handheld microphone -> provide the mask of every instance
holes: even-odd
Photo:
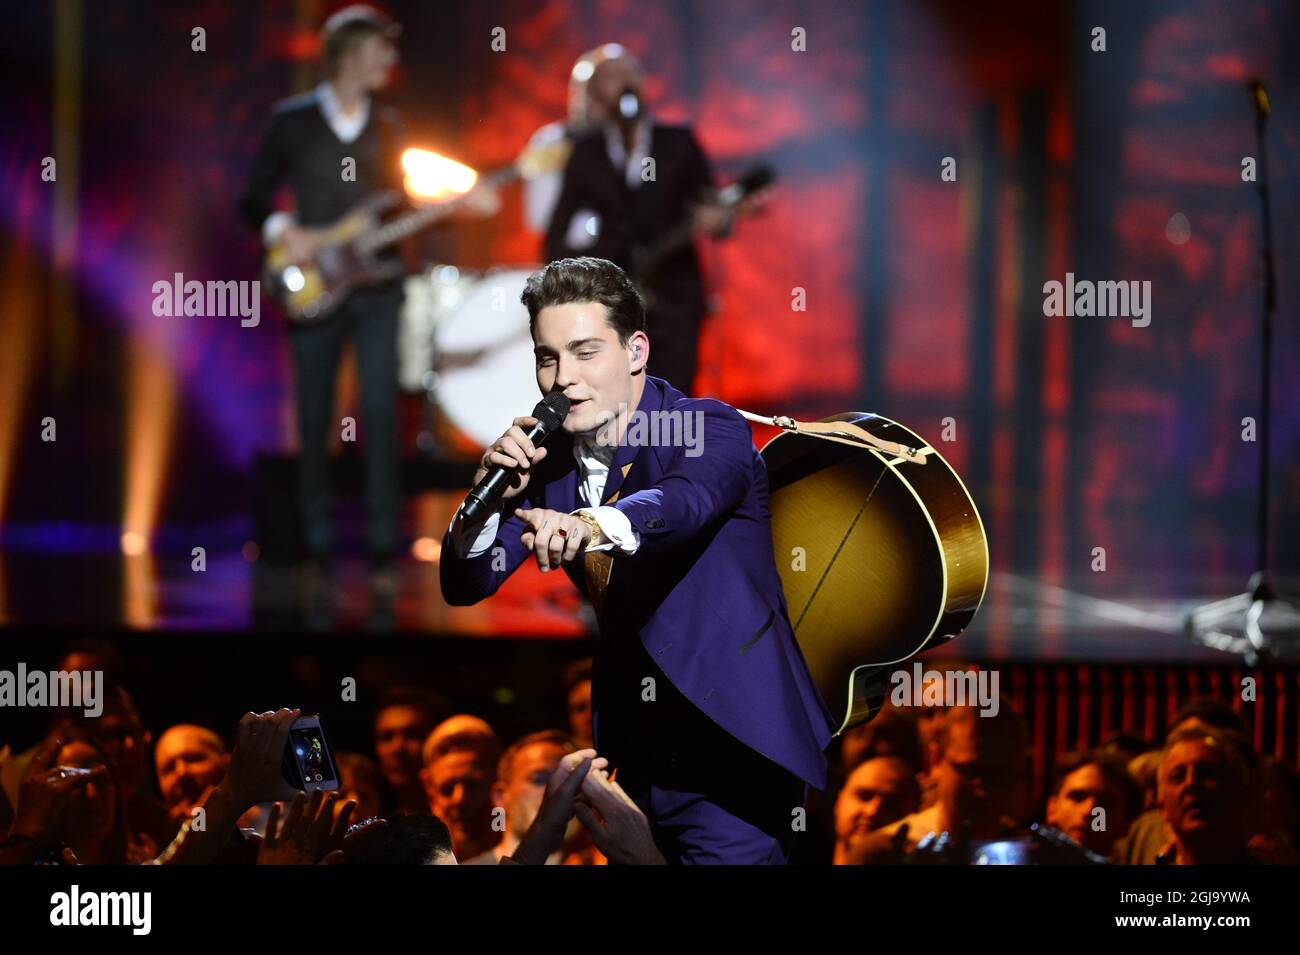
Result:
[[[629,86],[620,93],[616,106],[617,121],[623,126],[630,126],[636,123],[641,117],[643,106],[639,90],[634,86]]]
[[[497,507],[515,471],[511,468],[498,464],[492,466],[467,496],[461,508],[461,520],[473,522]],[[533,408],[532,416],[538,421],[526,434],[535,447],[541,445],[552,432],[559,430],[569,411],[570,401],[564,394],[557,392],[548,395]]]

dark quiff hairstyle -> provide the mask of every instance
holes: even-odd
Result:
[[[600,303],[608,309],[608,324],[618,332],[620,344],[626,346],[633,334],[646,328],[645,307],[642,297],[629,277],[622,269],[608,260],[590,257],[555,260],[529,277],[521,301],[529,312],[530,332],[534,334],[538,314],[547,307],[575,303]]]

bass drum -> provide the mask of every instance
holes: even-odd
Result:
[[[453,313],[479,279],[478,273],[463,270],[451,265],[436,265],[431,268],[406,278],[404,285],[404,301],[399,316],[397,349],[398,355],[398,382],[401,390],[410,394],[427,393],[433,386],[433,372],[435,365],[435,335],[438,325]]]
[[[437,404],[453,426],[484,449],[503,433],[514,418],[528,413],[542,397],[536,385],[535,363],[528,314],[520,299],[528,277],[540,267],[493,268],[466,289],[454,306],[434,327]]]

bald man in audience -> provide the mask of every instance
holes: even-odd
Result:
[[[1174,732],[1169,738],[1160,770],[1160,797],[1163,820],[1171,838],[1157,855],[1156,864],[1191,865],[1237,865],[1258,862],[1248,850],[1250,828],[1247,820],[1251,790],[1250,769],[1239,745],[1227,734],[1214,732],[1198,727],[1189,727]]]
[[[895,755],[867,758],[852,771],[837,798],[834,809],[836,842],[833,859],[835,865],[850,864],[853,854],[853,844],[864,836],[913,813],[919,808],[920,790],[916,769]]]
[[[160,737],[155,749],[155,765],[160,793],[166,808],[173,821],[179,825],[191,818],[193,807],[202,804],[210,790],[220,782],[226,771],[229,760],[224,744],[218,735],[205,727],[191,724],[179,724],[168,729]]]
[[[486,721],[468,714],[459,714],[448,719],[434,728],[424,745],[424,767],[421,774],[429,801],[430,811],[446,824],[452,836],[454,853],[458,859],[471,859],[491,849],[501,840],[502,829],[493,827],[492,788],[501,751],[498,737]]]
[[[1224,702],[1209,697],[1196,697],[1184,704],[1175,716],[1174,723],[1166,738],[1164,751],[1157,751],[1151,761],[1155,763],[1154,779],[1151,783],[1151,805],[1134,821],[1126,835],[1115,843],[1111,853],[1113,862],[1129,865],[1151,865],[1157,863],[1162,852],[1170,846],[1172,835],[1164,817],[1161,766],[1166,758],[1169,746],[1175,737],[1185,732],[1202,732],[1233,743],[1247,765],[1248,775],[1253,775],[1258,763],[1257,756],[1246,741],[1246,728],[1240,717]]]

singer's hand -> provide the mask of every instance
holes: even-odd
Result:
[[[521,542],[535,553],[539,568],[543,573],[571,561],[584,551],[591,534],[591,526],[584,520],[574,515],[549,509],[528,509],[516,508],[514,514],[526,522],[527,528],[521,535]]]
[[[498,465],[514,471],[511,482],[502,495],[502,500],[509,500],[516,497],[526,489],[531,475],[532,467],[544,459],[547,453],[546,447],[536,447],[528,438],[524,429],[533,427],[538,422],[534,416],[523,416],[515,419],[511,427],[487,449],[474,476],[473,484],[477,485],[492,467]]]

